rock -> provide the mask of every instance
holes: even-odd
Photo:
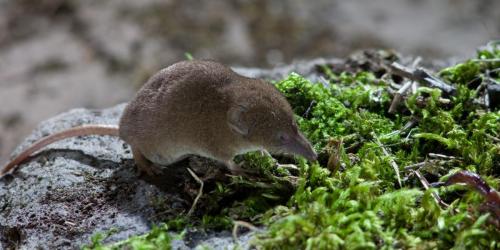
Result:
[[[278,80],[283,79],[292,72],[297,73],[305,77],[309,80],[313,82],[319,82],[324,81],[319,73],[318,68],[319,65],[340,65],[344,64],[344,60],[338,59],[327,59],[319,58],[314,60],[306,61],[298,61],[293,63],[289,65],[285,65],[271,69],[265,70],[257,68],[233,68],[233,70],[243,75],[250,77],[260,78],[270,80]]]
[[[134,234],[140,234],[149,230],[146,218],[149,209],[144,199],[159,191],[135,177],[132,161],[126,159],[132,158],[129,148],[117,138],[104,136],[91,136],[82,138],[72,138],[52,144],[45,150],[17,169],[13,176],[8,176],[0,181],[0,223],[2,231],[2,243],[6,248],[11,240],[6,231],[16,231],[20,236],[20,246],[27,249],[42,248],[73,248],[88,242],[92,233],[109,230],[114,226],[122,230],[112,237],[116,239],[122,239]],[[86,123],[116,124],[125,105],[119,105],[112,108],[100,111],[80,109],[70,111],[43,122],[16,150],[15,154],[40,137],[71,127]]]
[[[3,248],[19,247],[23,249],[74,249],[90,242],[90,237],[96,233],[117,230],[104,242],[114,242],[148,232],[153,224],[162,223],[161,216],[166,210],[173,214],[180,214],[190,208],[190,199],[186,199],[180,191],[185,181],[191,179],[185,168],[185,162],[178,163],[184,167],[171,166],[166,175],[159,179],[139,177],[136,172],[129,146],[118,138],[107,136],[86,136],[66,139],[53,144],[31,158],[13,173],[0,180],[0,243]],[[117,124],[125,103],[108,109],[100,110],[75,109],[42,122],[38,127],[12,154],[15,155],[39,138],[64,129],[84,124]],[[235,70],[244,75],[272,79],[279,79],[294,71],[302,74],[313,81],[320,79],[317,70],[317,63],[338,63],[338,60],[318,60],[320,59],[269,70],[237,68]],[[195,232],[189,242],[175,241],[174,246],[181,249],[200,245],[208,245],[216,249],[223,249],[233,242],[229,232],[216,232],[199,234]],[[249,234],[243,234],[240,238],[240,246],[248,246]]]

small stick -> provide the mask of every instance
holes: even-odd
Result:
[[[417,93],[416,92],[418,88],[418,82],[416,81],[412,81],[412,84],[410,85],[411,89],[411,93],[410,91],[411,94]],[[419,55],[413,62],[412,64],[412,68],[416,68],[420,63],[422,59]]]
[[[418,170],[414,170],[415,175],[418,177],[425,190],[428,190],[430,185],[428,181],[426,179]],[[447,207],[450,206],[443,201],[442,200],[436,192],[432,192],[432,195],[436,202],[443,207]]]
[[[286,169],[291,170],[297,170],[298,172],[299,168],[296,165],[292,164],[281,164],[277,163],[277,167]]]
[[[395,94],[392,101],[388,112],[392,114],[393,113],[397,110],[396,109],[399,105],[402,99],[402,96],[409,90],[413,83],[413,81],[409,81],[405,83]]]
[[[417,91],[419,87],[419,86],[418,82],[413,82],[415,83],[411,85],[411,94],[415,94]]]
[[[421,162],[409,165],[404,167],[405,170],[418,169],[422,167],[423,167],[429,163],[426,161],[422,161],[424,162]]]
[[[442,155],[444,154],[429,153],[428,156],[432,158],[439,158],[453,160],[457,158],[453,156]]]
[[[411,81],[409,81],[403,85],[401,89],[398,90],[398,93],[402,95],[410,88],[412,83],[414,82]]]
[[[411,120],[406,123],[402,129],[402,131],[404,131],[408,129],[413,128],[418,122],[419,121],[415,118],[412,118]]]
[[[394,98],[392,100],[391,105],[389,108],[389,113],[392,114],[397,111],[396,110],[396,109],[403,98],[403,96],[410,88],[416,84],[416,82],[412,80],[407,82],[394,94]],[[420,56],[416,58],[415,59],[411,65],[412,68],[416,68],[422,59]]]
[[[500,62],[500,59],[498,58],[494,58],[492,59],[473,59],[470,61],[477,62],[490,62],[495,63]]]
[[[330,85],[329,81],[322,76],[320,76],[319,79],[322,84],[326,87]]]
[[[270,153],[266,150],[259,150],[259,151],[262,157],[263,156],[272,157]]]
[[[392,73],[405,78],[413,80],[417,80],[416,79],[414,75],[414,70],[413,70],[398,63],[395,62],[390,65],[389,65],[391,72]]]
[[[500,71],[500,68],[497,68],[495,69],[490,70],[487,72],[492,73]]]
[[[414,70],[395,62],[390,65],[390,68],[392,73],[421,83],[433,88],[437,88],[441,90],[448,95],[454,95],[456,91],[456,88],[446,83],[440,79],[431,75],[421,68]]]
[[[413,61],[411,66],[414,68],[415,68],[419,65],[422,60],[422,57],[418,56],[417,56],[414,61]]]
[[[312,100],[310,104],[303,115],[301,116],[306,117],[308,116],[310,112],[312,107],[316,102],[315,100]]]
[[[394,170],[395,171],[398,182],[400,188],[402,187],[401,176],[400,178],[399,168],[395,161],[392,158],[386,149],[379,140],[374,132],[371,133],[374,138],[374,140],[377,145],[382,148],[384,154],[389,157],[389,161]]]
[[[232,232],[233,239],[236,244],[238,242],[238,238],[237,233],[239,226],[247,228],[252,231],[260,231],[260,229],[248,222],[242,221],[233,221],[234,224]]]
[[[486,137],[487,137],[493,140],[494,142],[499,143],[500,143],[500,139],[496,137],[489,134],[485,133]]]
[[[189,211],[188,210],[187,216],[191,216],[194,211],[195,207],[203,193],[204,182],[189,168],[187,168],[188,171],[195,180],[200,184],[200,188],[198,193]]]
[[[396,130],[388,134],[384,135],[385,136],[390,136],[401,133],[413,127],[417,124],[418,120],[414,119],[412,119],[404,125],[404,127],[398,130]]]
[[[393,83],[395,82],[391,82],[390,84],[390,88],[391,87],[395,89],[399,89],[404,85]]]

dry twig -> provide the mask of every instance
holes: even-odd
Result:
[[[402,98],[411,87],[416,84],[416,82],[412,80],[408,81],[395,93],[388,112],[390,113],[394,113],[399,105],[402,99]],[[413,62],[411,68],[416,68],[420,62],[421,61],[421,57],[417,57]]]
[[[441,154],[433,153],[429,153],[428,156],[432,158],[438,158],[450,160],[454,160],[458,158],[454,156],[449,156]]]
[[[427,180],[419,171],[420,170],[414,170],[413,172],[419,179],[425,190],[428,190],[430,186],[429,182]],[[436,202],[441,206],[445,208],[449,206],[449,205],[442,200],[437,193],[438,192],[432,192],[432,195]]]
[[[470,61],[477,62],[487,62],[496,63],[500,62],[500,59],[498,58],[491,58],[489,59],[473,59]]]
[[[244,227],[250,229],[248,230],[256,231],[260,231],[260,229],[248,222],[242,221],[233,221],[234,224],[232,232],[233,239],[236,244],[238,242],[238,238],[237,233],[239,227]]]
[[[308,117],[309,114],[314,104],[315,106],[316,102],[317,101],[313,100],[308,107],[302,116],[303,117]]]
[[[500,143],[500,138],[495,137],[487,133],[485,133],[485,136],[489,138],[495,142],[498,143]]]
[[[408,170],[419,169],[425,166],[429,163],[428,161],[425,161],[421,162],[409,165],[404,167],[405,170]]]
[[[423,69],[421,68],[415,69],[411,69],[400,64],[395,62],[390,65],[391,72],[402,77],[407,78],[419,82],[432,88],[437,88],[443,91],[444,95],[454,95],[456,91],[456,88],[446,83],[438,78],[433,76]]]
[[[389,157],[389,161],[395,172],[398,182],[400,188],[402,187],[401,176],[400,178],[399,168],[395,161],[392,158],[384,146],[380,141],[374,132],[371,132],[372,135],[376,144],[382,149],[384,154]]]
[[[280,168],[286,169],[289,170],[299,171],[299,169],[296,165],[292,164],[281,164],[277,163],[277,167]]]
[[[384,135],[385,136],[391,136],[397,134],[399,134],[409,129],[414,127],[418,122],[418,120],[414,118],[413,119],[407,122],[404,126],[404,127],[398,130],[396,130],[388,134]]]
[[[203,193],[204,182],[189,168],[187,168],[188,171],[195,180],[200,184],[200,188],[198,193],[190,209],[187,214],[187,216],[191,216],[194,211],[195,207]]]
[[[413,81],[408,81],[395,93],[392,101],[388,112],[392,114],[393,113],[394,113],[401,102],[403,95],[409,90],[413,83]]]

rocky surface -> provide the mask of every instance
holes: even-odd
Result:
[[[0,181],[0,237],[3,248],[18,246],[24,249],[42,248],[47,249],[76,248],[88,243],[93,233],[117,230],[106,242],[112,242],[149,231],[152,225],[160,222],[157,217],[160,212],[154,203],[161,199],[165,208],[180,213],[189,207],[182,194],[184,179],[189,179],[184,167],[174,166],[175,170],[169,169],[168,175],[175,175],[176,180],[168,180],[168,177],[146,178],[138,176],[135,169],[129,147],[118,138],[105,136],[91,136],[79,138],[71,138],[51,145],[34,157],[15,172]],[[116,124],[125,105],[120,105],[100,111],[76,109],[57,116],[42,123],[21,145],[17,152],[38,138],[66,128],[88,123],[109,124]],[[231,236],[227,233],[190,232],[190,241],[175,240],[174,247],[181,249],[201,245],[219,246],[233,244]],[[243,239],[248,241],[248,236]]]
[[[89,242],[91,236],[97,232],[104,232],[114,229],[118,231],[105,241],[112,242],[149,231],[153,224],[161,223],[164,215],[185,213],[190,207],[193,198],[183,192],[190,184],[195,191],[197,185],[186,171],[186,166],[190,166],[200,176],[207,175],[209,171],[226,171],[224,167],[205,159],[193,158],[165,168],[163,175],[154,178],[137,176],[129,146],[116,137],[104,136],[88,136],[67,139],[53,144],[34,156],[13,173],[0,180],[0,242],[4,248],[19,246],[25,249],[33,249],[39,247],[46,249],[76,248]],[[12,154],[16,154],[39,138],[64,129],[84,124],[117,124],[125,104],[102,110],[75,109],[42,122],[29,137]],[[318,59],[269,70],[238,68],[234,69],[243,75],[273,79],[281,79],[292,71],[300,73],[314,81],[321,80],[318,70],[318,64],[340,64],[341,60],[330,60]],[[174,242],[174,246],[181,249],[201,245],[208,245],[217,249],[223,249],[234,242],[229,232],[189,232],[188,240]],[[240,244],[245,246],[250,238],[249,234],[243,234]]]

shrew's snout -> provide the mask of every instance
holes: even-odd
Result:
[[[285,148],[284,147],[285,152],[293,154],[300,155],[304,157],[308,160],[311,161],[315,161],[317,158],[317,154],[313,148],[310,142],[299,132],[296,137],[292,139],[292,141],[288,144],[284,146]]]

